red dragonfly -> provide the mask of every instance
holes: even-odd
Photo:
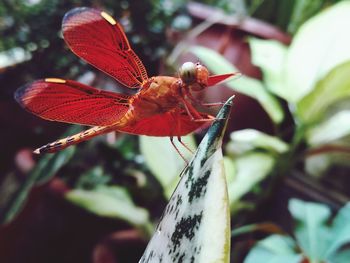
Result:
[[[200,91],[209,86],[214,85],[234,75],[235,73],[210,76],[206,68],[198,63],[187,62],[182,65],[179,71],[179,77],[157,76],[149,78],[145,68],[141,61],[131,48],[123,30],[120,24],[105,12],[90,8],[83,7],[71,10],[63,17],[62,28],[64,38],[70,49],[78,56],[87,62],[111,76],[126,87],[139,89],[135,95],[128,95],[97,89],[74,81],[57,78],[48,78],[36,81],[18,89],[15,94],[15,98],[20,105],[30,112],[44,119],[55,121],[92,126],[92,128],[68,137],[45,145],[35,150],[34,153],[52,153],[96,136],[113,131],[118,131],[137,135],[160,136],[169,136],[176,150],[180,153],[173,142],[174,135],[186,147],[181,141],[181,137],[190,133],[214,119],[214,117],[196,110],[194,104],[203,104],[193,97],[192,92]]]

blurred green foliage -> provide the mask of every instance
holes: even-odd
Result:
[[[23,68],[17,68],[17,72],[22,71],[18,76],[20,80],[14,81],[16,86],[20,81],[24,82],[47,76],[56,76],[68,78],[73,78],[85,71],[88,66],[68,50],[61,36],[61,22],[65,13],[74,7],[83,6],[95,7],[109,12],[121,22],[134,49],[146,66],[151,76],[157,73],[159,60],[166,52],[168,44],[165,38],[166,27],[170,25],[174,18],[183,11],[185,1],[174,2],[170,1],[149,0],[145,1],[138,0],[134,1],[114,1],[108,0],[104,1],[66,0],[61,1],[57,0],[5,0],[0,3],[0,52],[16,47],[20,47],[30,53],[32,57],[29,63]]]
[[[18,77],[12,80],[17,84],[35,78],[47,76],[69,77],[73,78],[84,71],[88,66],[67,50],[60,32],[61,20],[66,12],[75,6],[90,6],[106,10],[118,18],[123,25],[136,53],[140,55],[144,62],[149,65],[150,73],[157,72],[156,61],[165,54],[168,46],[165,40],[165,31],[175,19],[185,14],[185,1],[163,1],[159,0],[139,1],[67,1],[30,0],[24,1],[12,1],[6,0],[0,3],[0,32],[4,37],[0,39],[0,50],[4,51],[19,46],[31,53],[32,59],[22,67],[16,68]],[[292,103],[296,101],[292,95],[300,90],[306,89],[301,85],[288,89],[284,89],[285,81],[281,76],[285,65],[292,64],[286,72],[290,74],[297,72],[290,79],[295,82],[302,67],[297,67],[299,56],[307,58],[307,54],[302,54],[304,43],[312,43],[322,52],[330,52],[327,45],[318,45],[318,35],[309,36],[321,28],[319,38],[323,33],[323,24],[332,28],[332,21],[324,20],[322,25],[306,26],[296,36],[297,41],[293,41],[287,64],[284,59],[287,53],[287,48],[273,41],[251,40],[253,62],[262,68],[264,75],[264,83],[244,76],[234,82],[227,83],[230,87],[258,100],[269,114],[276,126],[281,125],[286,115],[278,96]],[[126,135],[127,139],[118,141],[118,150],[112,150],[109,145],[104,148],[103,153],[87,150],[79,152],[79,157],[74,153],[67,155],[63,152],[63,157],[69,156],[68,165],[63,166],[66,162],[59,153],[56,158],[44,157],[40,163],[44,163],[31,173],[35,179],[41,166],[48,179],[62,168],[61,173],[70,187],[90,190],[98,186],[119,183],[113,173],[133,174],[144,167],[133,160],[138,154],[138,142]],[[276,156],[285,156],[285,152],[294,151],[300,142],[289,147],[281,138],[274,138],[257,131],[245,130],[232,135],[231,149],[235,147],[235,156],[240,148],[239,158],[233,162],[226,158],[227,165],[230,169],[232,186],[230,191],[234,192],[231,202],[231,208],[237,207],[239,199],[248,192],[272,170],[276,162]],[[219,1],[214,4],[227,11],[256,16],[278,24],[275,16],[284,16],[283,12],[268,13],[278,9],[287,10],[286,6],[291,5],[291,1]],[[141,138],[141,149],[150,168],[165,192],[166,197],[170,196],[176,176],[161,177],[162,163],[165,171],[169,168],[164,161],[160,161],[164,154],[158,158],[154,152],[163,153],[164,142],[159,148],[152,139]],[[203,48],[197,47],[191,50],[215,72],[220,73],[236,71],[232,65],[214,52]],[[293,24],[295,29],[315,11],[319,11],[333,1],[319,1],[310,7],[309,1],[295,1],[291,10],[298,13],[302,19],[290,16],[285,28]],[[321,98],[323,106],[330,96],[318,96],[319,92],[312,92],[297,104],[296,118],[303,119],[311,109],[303,105],[303,100],[312,100],[311,105],[319,107]],[[294,134],[301,142],[313,140],[313,132],[317,127],[305,131],[303,127]],[[30,189],[39,177],[26,186],[18,202],[23,202]],[[325,78],[326,86],[339,76],[332,72],[330,77]],[[254,162],[256,166],[241,172],[247,162]],[[318,82],[315,90],[324,90],[322,82]],[[182,160],[173,161],[174,167],[181,167]],[[237,191],[236,186],[242,184],[246,186]],[[341,89],[346,91],[348,86],[344,84]],[[255,175],[248,180],[247,173]],[[169,149],[170,157],[176,152]],[[345,57],[333,55],[343,61]],[[310,91],[315,83],[311,83],[308,87]],[[312,71],[313,67],[309,67],[304,70]],[[336,101],[342,98],[343,90]],[[261,152],[261,149],[267,150],[266,154]],[[89,159],[97,160],[90,164]],[[203,2],[213,4],[212,0]],[[309,73],[308,78],[315,80]],[[21,205],[14,210],[14,215]],[[258,154],[253,152],[258,148]],[[6,71],[3,76],[6,80]],[[261,11],[266,12],[266,17]],[[302,32],[309,29],[307,33]]]
[[[307,20],[325,8],[331,6],[331,5],[341,1],[342,0],[286,0],[282,1],[276,0],[248,0],[242,2],[246,2],[247,9],[248,14],[277,26],[283,30],[290,33],[294,34],[301,25]]]
[[[295,222],[294,237],[277,234],[272,235],[260,241],[251,249],[244,262],[249,263],[280,262],[296,263],[306,261],[316,263],[326,262],[345,263],[349,262],[350,248],[349,250],[350,236],[350,203],[348,203],[342,208],[338,212],[333,219],[331,225],[328,224],[331,216],[331,210],[324,204],[310,202],[306,202],[296,199],[289,200],[289,210]]]
[[[68,50],[62,38],[60,30],[62,18],[67,11],[78,6],[88,6],[107,10],[122,23],[134,49],[141,58],[149,72],[149,75],[155,75],[158,70],[159,60],[166,55],[171,45],[167,42],[165,37],[166,29],[172,26],[185,30],[191,25],[191,20],[186,13],[186,1],[156,0],[115,1],[109,0],[103,1],[95,0],[91,1],[83,0],[2,0],[0,4],[0,52],[9,50],[15,47],[21,47],[32,55],[31,61],[16,69],[18,79],[6,78],[7,86],[13,88],[31,80],[48,76],[57,76],[65,78],[75,78],[89,67]],[[227,12],[253,16],[269,22],[293,33],[305,20],[323,8],[337,1],[337,0],[298,1],[252,0],[245,1],[241,0],[230,1],[226,0],[215,1],[209,0],[200,1],[221,8]]]
[[[350,1],[344,1],[322,11],[301,25],[288,48],[277,41],[250,38],[249,42],[252,53],[252,62],[261,68],[263,75],[263,81],[244,76],[226,84],[232,89],[256,99],[269,115],[275,126],[275,134],[269,135],[249,128],[231,133],[230,141],[226,146],[226,168],[229,175],[228,183],[232,211],[254,210],[259,202],[277,190],[280,184],[276,183],[298,171],[324,179],[328,187],[330,182],[337,181],[339,173],[333,173],[331,168],[344,169],[348,175],[350,146],[349,141],[350,134],[349,123],[349,104],[345,102],[350,98],[350,84],[348,76],[350,75],[350,36],[345,33],[349,24]],[[191,48],[191,52],[197,55],[211,71],[218,74],[234,71],[234,66],[221,55],[210,49],[198,46]],[[349,189],[337,186],[337,190],[349,197]],[[348,185],[345,177],[343,182],[338,185]]]
[[[288,48],[274,41],[250,39],[253,61],[263,71],[263,81],[245,77],[228,84],[231,88],[256,99],[268,113],[276,128],[276,137],[251,129],[232,133],[230,142],[226,147],[227,155],[224,159],[227,174],[231,211],[235,212],[242,207],[252,209],[257,205],[244,199],[248,195],[255,194],[260,198],[265,192],[257,185],[271,174],[286,175],[300,163],[300,156],[306,153],[305,149],[322,148],[324,143],[333,143],[338,147],[349,146],[349,130],[346,125],[339,130],[338,122],[348,123],[349,110],[340,105],[349,95],[349,36],[343,32],[341,41],[335,42],[326,33],[335,32],[337,18],[343,17],[347,21],[347,13],[335,13],[332,20],[322,18],[305,23],[309,18],[338,0],[296,1],[259,0],[235,1],[223,0],[217,1],[207,0],[202,2],[214,5],[231,14],[251,15],[269,22],[295,35],[292,46]],[[174,158],[170,166],[163,158],[172,158],[176,153],[169,142],[166,150],[163,139],[156,142],[151,138],[122,135],[115,142],[109,143],[103,138],[98,138],[56,154],[43,157],[16,190],[14,195],[0,212],[2,222],[9,222],[20,210],[33,186],[47,182],[56,176],[65,183],[72,193],[67,199],[95,214],[124,220],[133,225],[144,224],[147,229],[152,221],[160,216],[160,207],[164,206],[178,180],[177,175],[183,160]],[[191,26],[191,20],[185,12],[185,1],[149,0],[124,1],[42,0],[2,0],[0,4],[0,52],[20,47],[32,54],[29,61],[0,73],[1,80],[7,85],[0,92],[7,88],[7,98],[11,97],[15,88],[34,79],[50,76],[75,78],[90,68],[67,49],[60,31],[61,21],[66,11],[78,6],[89,6],[106,10],[122,23],[133,48],[145,64],[150,76],[157,74],[159,61],[166,55],[171,46],[166,40],[166,30],[171,26],[185,30]],[[348,158],[331,155],[327,152],[317,158],[307,158],[305,168],[309,173],[322,174],[334,164],[348,162]],[[230,63],[211,50],[198,47],[191,50],[219,74],[236,69]],[[122,210],[114,210],[110,213],[109,207],[100,207],[92,195],[113,207],[125,202],[141,216],[141,224],[134,215],[125,215]],[[282,130],[287,117],[292,118],[292,127],[287,131]],[[329,61],[320,61],[313,58],[322,58],[324,53],[329,54]],[[293,250],[296,245],[290,239],[284,240],[287,248],[292,243]],[[318,70],[320,65],[326,65],[321,75]],[[174,172],[163,175],[171,166]],[[309,44],[313,53],[304,49]],[[304,64],[302,59],[311,63]],[[190,144],[195,145],[192,137]],[[235,223],[244,221],[239,218]]]

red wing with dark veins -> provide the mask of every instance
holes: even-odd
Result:
[[[202,127],[208,126],[212,122],[197,122],[193,121],[187,113],[183,110],[179,110],[172,112],[168,112],[161,114],[155,115],[151,117],[142,119],[131,125],[122,128],[118,128],[118,130],[124,132],[139,135],[158,136],[162,137],[169,136],[183,136],[188,134]],[[204,120],[213,117],[204,113],[200,113]]]
[[[229,78],[238,74],[239,73],[226,73],[228,74],[216,75],[209,76],[208,81],[208,86],[213,86],[227,79],[228,78]]]
[[[64,17],[62,23],[62,28],[64,39],[72,51],[78,56],[92,65],[110,75],[124,85],[131,88],[140,88],[142,84],[148,79],[147,73],[145,68],[141,61],[131,48],[123,30],[119,23],[106,13],[90,8],[82,7],[84,8],[76,8],[68,12]]]
[[[15,94],[15,98],[20,105],[30,112],[44,119],[55,121],[93,126],[108,126],[116,122],[125,114],[129,107],[128,96],[125,95],[93,88],[71,80],[55,79],[47,79],[36,81],[18,89]]]

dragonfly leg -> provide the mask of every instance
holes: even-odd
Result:
[[[222,106],[226,103],[224,102],[216,102],[212,103],[203,103],[199,104],[202,106],[209,107]]]
[[[180,151],[174,143],[173,138],[173,136],[171,136],[170,139],[170,141],[173,146],[177,152],[184,161],[186,164],[187,166],[188,164],[188,162]]]
[[[193,120],[202,118],[202,117],[194,107],[184,99],[182,101],[184,106],[187,113],[191,118]]]
[[[184,106],[187,113],[194,122],[205,122],[214,120],[214,118],[203,118],[193,106],[184,99],[182,101]]]
[[[177,138],[181,145],[185,148],[192,154],[194,154],[193,150],[186,145],[182,140],[181,136],[178,136]]]
[[[210,107],[221,106],[225,104],[224,102],[220,102],[208,103],[204,103],[199,100],[193,96],[190,92],[187,92],[186,94],[190,100],[196,104],[201,106]]]

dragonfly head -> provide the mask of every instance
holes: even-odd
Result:
[[[205,67],[199,63],[186,62],[180,67],[179,74],[180,72],[180,77],[184,84],[189,87],[192,91],[200,91],[207,87],[208,83],[208,79],[209,73],[206,67]]]

